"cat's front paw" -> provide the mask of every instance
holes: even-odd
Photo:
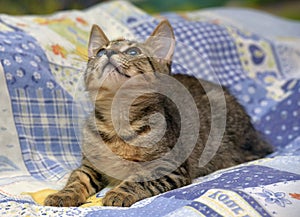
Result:
[[[133,203],[137,202],[137,198],[133,195],[129,193],[116,190],[112,190],[108,192],[107,192],[105,196],[102,201],[104,206],[112,206],[127,207],[131,206]]]
[[[83,204],[86,200],[84,196],[78,193],[71,191],[60,191],[60,192],[47,196],[44,202],[44,205],[47,206],[66,207],[79,206]]]

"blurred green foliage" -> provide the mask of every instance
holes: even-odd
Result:
[[[165,11],[177,11],[190,10],[201,9],[211,7],[227,6],[240,7],[248,7],[256,9],[265,11],[280,16],[288,18],[300,20],[300,0],[183,0],[138,0],[134,0],[134,4],[150,13],[155,13]]]
[[[52,13],[56,11],[62,10],[77,9],[81,9],[86,8],[93,5],[94,4],[102,2],[101,0],[0,0],[0,13],[17,14],[47,14]]]
[[[281,16],[293,19],[300,19],[300,0],[130,0],[133,4],[150,13],[156,13],[166,11],[173,11],[196,10],[210,7],[227,6],[249,7],[262,10]],[[17,14],[48,14],[60,10],[79,9],[83,9],[98,3],[107,1],[109,0],[0,0],[0,13]]]

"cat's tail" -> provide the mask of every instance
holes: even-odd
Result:
[[[266,156],[270,154],[274,151],[274,148],[273,147],[261,133],[255,130],[253,126],[250,127],[252,128],[248,131],[249,133],[246,138],[246,143],[243,148],[251,153],[247,158],[250,158],[246,160],[254,160],[265,157]]]

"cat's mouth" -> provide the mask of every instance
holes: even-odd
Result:
[[[125,78],[129,78],[132,76],[130,76],[124,72],[124,71],[121,65],[111,60],[110,60],[104,65],[103,69],[104,73],[107,69],[108,73],[113,73],[115,72],[122,76],[127,77]]]
[[[87,72],[85,80],[86,86],[87,89],[91,91],[99,91],[99,89],[104,89],[108,90],[113,91],[123,83],[131,77],[121,65],[118,66],[107,59],[103,58],[99,63],[97,66],[96,71],[94,67],[89,67],[89,69]]]

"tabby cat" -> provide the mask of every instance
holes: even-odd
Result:
[[[171,75],[171,66],[172,58],[175,47],[175,40],[173,30],[168,21],[164,20],[156,28],[150,37],[142,43],[123,39],[110,41],[97,24],[92,27],[89,42],[88,52],[89,58],[84,78],[87,90],[94,105],[94,111],[86,121],[83,131],[82,151],[83,157],[81,166],[72,172],[65,187],[57,193],[48,196],[45,201],[45,205],[56,206],[78,206],[86,202],[87,198],[109,185],[113,187],[103,197],[103,205],[108,206],[130,206],[140,200],[174,189],[190,184],[193,178],[206,175],[214,171],[263,157],[272,151],[270,145],[261,138],[252,125],[249,117],[233,96],[224,88],[209,82],[186,75]],[[179,92],[185,88],[192,98],[178,99],[183,96]],[[196,113],[188,113],[193,106],[188,105],[189,101],[194,102]],[[189,135],[184,137],[182,122],[187,126]],[[175,103],[184,100],[182,106],[187,105],[185,111],[180,111],[181,107]],[[160,90],[168,92],[172,97],[159,93]],[[217,123],[225,123],[223,132],[221,125]],[[216,134],[221,134],[219,142]],[[226,104],[222,106],[222,98]],[[171,86],[170,81],[176,84]],[[196,125],[192,120],[197,120]]]

